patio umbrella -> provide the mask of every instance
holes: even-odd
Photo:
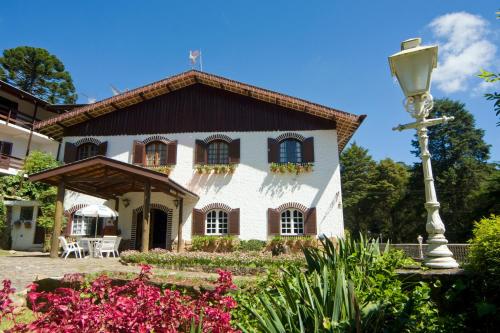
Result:
[[[95,236],[97,236],[97,232],[98,222],[99,217],[108,218],[114,218],[118,217],[118,212],[104,205],[100,204],[94,204],[87,206],[76,211],[75,215],[87,217],[95,217],[96,221]]]

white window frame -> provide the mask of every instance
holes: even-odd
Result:
[[[213,209],[207,212],[205,216],[205,235],[211,235],[218,236],[227,235],[229,230],[229,214],[224,210]]]
[[[71,231],[71,235],[80,236],[85,236],[90,235],[90,231],[92,227],[92,223],[94,222],[94,218],[92,217],[86,217],[78,215],[73,215],[72,222]]]
[[[280,216],[280,234],[284,236],[299,236],[304,235],[304,213],[300,210],[292,208],[281,211]]]

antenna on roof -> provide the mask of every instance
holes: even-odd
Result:
[[[87,98],[87,102],[88,104],[92,104],[96,102],[96,98],[95,97],[91,97],[84,93],[80,92],[81,95]]]
[[[191,64],[191,68],[194,69],[196,68],[197,60],[199,57],[199,63],[200,71],[203,71],[202,57],[202,53],[201,50],[197,50],[191,51],[190,49],[189,54],[189,59]]]

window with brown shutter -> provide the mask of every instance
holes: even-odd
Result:
[[[145,144],[140,141],[134,141],[133,146],[133,163],[135,164],[144,165],[145,161],[145,154],[146,156],[145,149]]]
[[[238,208],[236,209],[232,209],[229,213],[229,223],[228,234],[231,235],[239,235],[240,233],[240,209]]]
[[[92,157],[97,156],[99,153],[99,146],[94,143],[90,142],[89,142],[78,145],[76,149],[76,160],[81,160]]]
[[[234,164],[240,163],[240,139],[234,139],[236,140],[232,140],[229,144],[229,163],[236,163]]]
[[[268,138],[268,163],[278,163],[279,161],[279,143],[276,139],[272,138]]]
[[[71,163],[75,161],[77,157],[77,148],[73,143],[67,142],[65,143],[64,158],[64,163]]]
[[[202,140],[196,140],[195,143],[195,164],[206,164],[207,162],[207,147],[206,143]]]
[[[167,144],[167,161],[166,161],[168,165],[175,165],[177,160],[177,143],[178,145],[177,139],[176,141],[172,141]]]
[[[314,139],[313,137],[309,137],[304,140],[302,144],[303,148],[303,157],[302,161],[306,163],[310,163],[314,162]]]
[[[98,146],[98,155],[105,156],[106,156],[107,152],[107,148],[108,144],[106,140],[105,142],[100,143]]]
[[[280,235],[280,214],[278,210],[276,209],[269,208],[268,211],[268,235]]]
[[[12,152],[13,143],[11,142],[4,141],[0,141],[0,152],[3,156],[4,155],[10,156]]]
[[[305,214],[304,233],[306,235],[316,235],[317,233],[317,225],[316,212],[316,208],[314,207],[308,209]]]
[[[205,215],[202,210],[197,209],[193,209],[192,216],[192,234],[193,236],[204,235],[205,233]]]

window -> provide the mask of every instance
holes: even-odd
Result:
[[[92,143],[86,143],[79,145],[77,148],[77,160],[80,160],[92,157],[98,155],[98,147],[96,144]]]
[[[20,220],[27,221],[32,221],[33,219],[33,217],[34,207],[30,206],[28,207],[21,207],[20,216]]]
[[[229,145],[225,141],[221,141],[219,140],[217,141],[213,141],[208,144],[208,164],[228,164],[229,162]]]
[[[162,142],[158,141],[154,141],[146,145],[146,166],[159,166],[167,164],[167,145]]]
[[[79,235],[83,236],[92,234],[92,227],[94,223],[95,225],[95,218],[91,217],[86,217],[78,215],[74,215],[73,217],[71,235]]]
[[[279,163],[302,163],[302,144],[300,141],[293,139],[287,139],[280,142],[280,150]]]
[[[289,209],[281,212],[281,235],[304,235],[304,219],[303,214],[301,211],[294,209]]]
[[[12,147],[14,145],[10,142],[4,141],[0,141],[0,154],[10,156],[12,152]]]
[[[225,211],[221,210],[210,210],[206,215],[206,235],[224,235],[228,233],[228,215]]]

